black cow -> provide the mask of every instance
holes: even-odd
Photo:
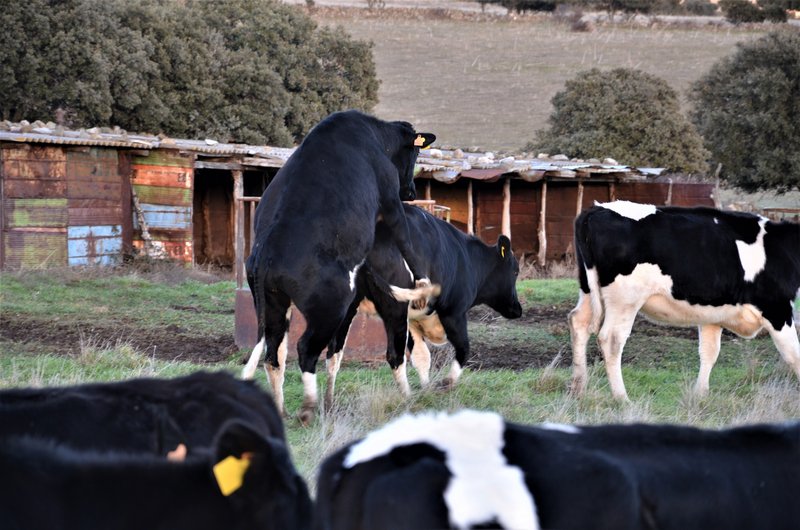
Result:
[[[285,436],[281,417],[270,396],[251,381],[242,381],[227,373],[198,372],[190,375],[171,379],[143,378],[117,382],[46,388],[8,389],[0,391],[0,439],[15,435],[27,435],[53,439],[75,448],[88,449],[147,452],[164,455],[182,444],[192,451],[196,448],[210,446],[221,425],[232,419],[240,419],[264,435],[284,442]]]
[[[676,325],[699,326],[700,367],[694,391],[702,396],[708,392],[710,372],[718,357],[723,327],[745,338],[754,337],[763,327],[768,331],[781,355],[800,378],[800,345],[793,317],[793,302],[800,288],[800,225],[788,222],[774,222],[756,215],[705,208],[658,207],[621,201],[597,205],[579,215],[575,222],[575,245],[581,291],[578,304],[569,317],[573,355],[572,391],[581,394],[586,386],[586,346],[591,333],[597,333],[613,397],[628,400],[621,373],[621,355],[638,311],[653,320]]]
[[[795,529],[800,516],[800,504],[795,501],[800,487],[800,424],[758,425],[718,430],[704,430],[685,426],[636,424],[580,427],[561,425],[524,426],[506,422],[496,414],[466,410],[452,415],[428,413],[402,417],[328,457],[319,470],[314,527],[320,530],[338,530],[496,527],[516,529],[556,528],[609,530],[710,528],[729,529]]]
[[[476,237],[465,234],[450,224],[415,206],[403,205],[414,248],[422,258],[421,264],[424,275],[441,288],[440,294],[430,299],[427,307],[421,310],[409,309],[409,303],[399,302],[386,291],[385,281],[400,286],[411,285],[411,277],[388,226],[382,222],[377,225],[374,245],[356,280],[357,294],[339,331],[328,348],[328,383],[325,402],[331,403],[336,374],[343,356],[342,350],[350,324],[362,299],[369,299],[382,319],[387,333],[387,360],[404,396],[410,393],[406,372],[405,351],[408,342],[412,363],[418,372],[423,386],[429,382],[430,353],[424,339],[440,345],[448,341],[455,347],[455,359],[446,380],[449,385],[455,384],[469,357],[469,339],[467,329],[467,311],[478,304],[486,304],[506,318],[518,318],[522,311],[516,292],[516,284],[519,268],[508,237],[500,236],[496,246],[487,245]]]
[[[299,418],[306,423],[313,417],[317,402],[316,365],[319,356],[342,322],[355,295],[355,278],[373,244],[376,221],[383,219],[419,283],[430,287],[411,294],[417,297],[431,294],[430,283],[423,275],[422,261],[412,247],[401,201],[415,198],[413,172],[419,149],[426,147],[436,138],[431,134],[417,134],[409,123],[383,121],[356,111],[333,113],[313,128],[265,190],[256,212],[254,246],[246,264],[248,281],[255,303],[260,338],[243,373],[243,377],[252,378],[265,347],[268,372],[277,404],[285,414],[282,388],[285,368],[286,348],[285,342],[292,302],[302,313],[308,325],[297,346],[304,387],[304,400]]]
[[[179,463],[162,457],[139,452],[77,450],[38,438],[26,437],[0,438],[0,526],[7,530],[102,529],[132,530],[151,529],[301,529],[310,527],[312,506],[305,483],[293,468],[287,448],[281,440],[264,436],[246,424],[236,420],[225,424],[208,450],[190,455]]]

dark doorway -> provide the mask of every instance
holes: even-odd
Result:
[[[232,268],[234,263],[233,224],[234,217],[233,198],[233,180],[230,170],[195,169],[193,204],[193,239],[195,263],[199,265],[213,265],[225,268]]]

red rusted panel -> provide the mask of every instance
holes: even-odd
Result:
[[[8,198],[56,198],[65,197],[67,185],[65,180],[44,179],[11,179],[7,178],[5,182],[5,193]]]
[[[121,225],[124,214],[123,206],[118,204],[109,205],[109,201],[98,201],[97,204],[91,204],[92,201],[79,201],[69,200],[68,218],[69,226],[102,225]]]
[[[137,185],[150,186],[158,186],[170,188],[191,188],[193,172],[191,168],[151,166],[146,165],[134,164],[132,167],[132,183]]]
[[[118,164],[118,155],[116,149],[100,148],[92,148],[88,149],[72,150],[67,151],[67,172],[68,178],[72,181],[85,181],[98,183],[107,182],[119,183]]]
[[[68,196],[71,199],[110,199],[118,202],[121,197],[121,190],[122,184],[120,176],[115,175],[116,182],[102,181],[89,181],[75,180],[69,177],[67,182]]]
[[[153,238],[152,243],[159,251],[163,251],[166,257],[179,261],[191,263],[193,258],[192,245],[192,241],[183,241],[165,240]],[[135,237],[133,241],[133,247],[143,253],[144,251],[144,241]]]
[[[381,318],[368,316],[359,312],[353,320],[347,339],[344,352],[347,359],[366,360],[376,360],[384,357],[386,350],[386,335]],[[252,350],[258,339],[257,321],[252,297],[248,289],[236,289],[235,319],[235,342],[238,347]],[[289,334],[288,355],[294,359],[297,355],[296,345],[306,326],[306,322],[299,310],[293,307]]]
[[[2,155],[2,166],[0,172],[4,179],[4,194],[6,198],[63,198],[66,192],[65,173],[65,154],[61,148],[36,146],[29,148],[4,148]]]

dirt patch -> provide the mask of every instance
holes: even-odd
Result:
[[[35,319],[23,315],[0,314],[0,340],[28,344],[35,348],[58,352],[65,355],[77,355],[88,346],[95,348],[113,347],[119,344],[129,344],[138,351],[165,361],[186,361],[201,364],[210,364],[226,361],[238,352],[231,333],[201,335],[175,325],[153,328],[141,328],[122,321],[88,325],[51,320]],[[514,344],[510,341],[490,341],[475,333],[471,334],[471,357],[467,365],[474,370],[502,368],[516,370],[545,367],[549,365],[566,366],[570,365],[569,332],[566,318],[573,305],[564,304],[555,306],[536,306],[527,308],[521,318],[513,321],[505,320],[496,313],[484,307],[473,308],[468,315],[470,322],[488,324],[499,327],[502,333],[513,328],[537,328],[564,339],[555,349],[551,343],[532,340]],[[692,328],[668,328],[648,321],[640,317],[635,324],[633,334],[656,337],[669,336],[696,339],[696,330]],[[434,369],[449,364],[454,355],[450,345],[441,347],[431,346]],[[641,352],[626,347],[623,363],[635,362]],[[591,340],[588,355],[590,364],[601,358],[596,346]],[[380,365],[385,362],[382,354],[377,354],[362,364]],[[203,310],[187,306],[180,309],[199,312]],[[646,352],[648,358],[653,361],[654,352]]]
[[[134,328],[123,323],[100,326],[80,326],[73,324],[33,319],[11,314],[2,314],[0,318],[0,340],[35,345],[67,355],[78,355],[84,347],[90,346],[96,348],[113,347],[118,344],[129,344],[137,350],[161,360],[174,361],[186,361],[202,364],[209,364],[224,361],[237,351],[232,335],[226,334],[201,336],[174,325],[153,329]]]

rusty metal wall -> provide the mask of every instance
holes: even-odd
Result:
[[[124,245],[123,230],[129,210],[125,205],[127,177],[122,171],[117,149],[81,147],[6,144],[0,151],[0,179],[2,183],[2,259],[0,267],[5,268],[99,264],[109,264],[120,260]]]
[[[68,202],[66,195],[66,155],[62,147],[36,147],[4,145],[0,152],[0,178],[2,182],[2,261],[0,268],[36,267],[46,265],[66,265],[67,247]]]
[[[134,157],[131,162],[131,183],[141,205],[142,213],[154,246],[172,259],[192,263],[194,258],[192,243],[192,198],[194,171],[193,167],[194,157],[171,150],[151,151],[146,157]],[[145,246],[137,216],[134,216],[133,247],[142,250]]]

